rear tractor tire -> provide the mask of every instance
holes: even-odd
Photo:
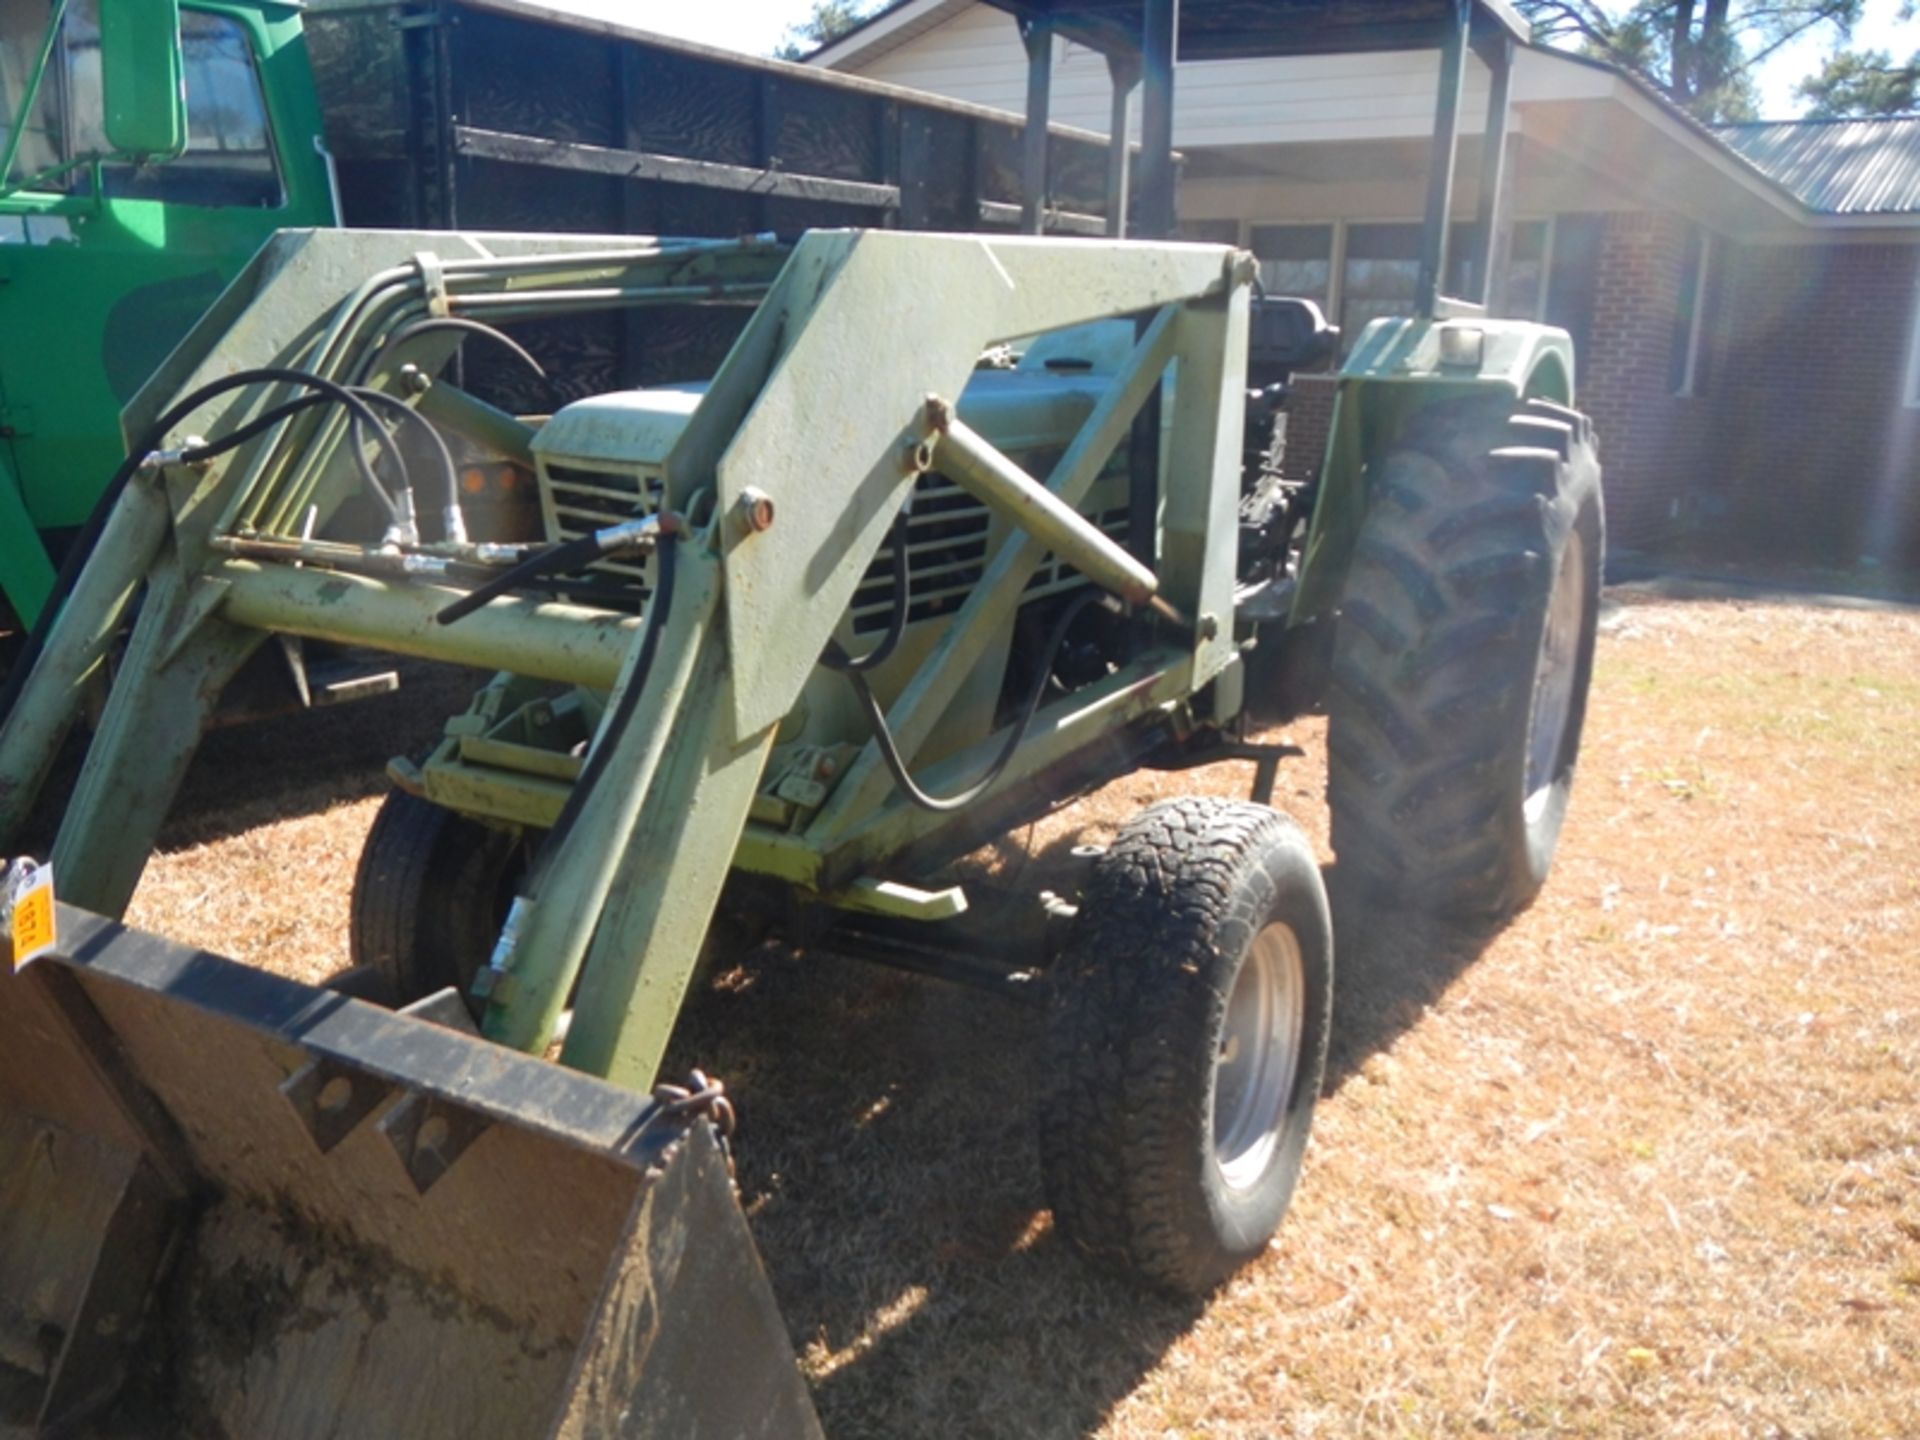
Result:
[[[351,961],[381,975],[396,1003],[404,1005],[452,986],[466,998],[477,970],[488,961],[525,866],[528,849],[524,837],[480,823],[398,789],[388,794],[364,844],[354,882],[350,920]]]
[[[1581,737],[1593,661],[1604,545],[1600,466],[1586,417],[1552,404],[1440,403],[1418,414],[1369,476],[1371,498],[1343,597],[1328,695],[1330,820],[1341,882],[1397,908],[1456,918],[1502,916],[1526,907],[1544,885],[1562,828]]]
[[[1042,1174],[1058,1230],[1086,1255],[1179,1294],[1203,1294],[1264,1251],[1291,1201],[1323,1076],[1331,1014],[1332,936],[1326,895],[1311,847],[1294,823],[1262,805],[1192,797],[1151,807],[1129,823],[1097,862],[1054,976],[1039,1127]]]

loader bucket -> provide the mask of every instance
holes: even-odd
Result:
[[[16,972],[0,958],[0,1440],[53,1436],[95,1440],[471,1440],[818,1436],[817,1423],[709,1121],[409,1014],[396,1014],[62,908],[60,952]]]

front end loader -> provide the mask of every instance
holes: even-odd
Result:
[[[1250,257],[1225,247],[815,231],[794,243],[308,232],[276,238],[135,405],[136,445],[108,524],[0,733],[0,834],[16,835],[114,634],[133,623],[48,864],[61,897],[98,916],[123,913],[225,681],[273,634],[323,638],[499,671],[428,757],[404,764],[360,868],[353,943],[390,996],[478,1028],[480,1039],[181,953],[69,911],[59,941],[10,985],[57,992],[85,1046],[6,1006],[0,1023],[87,1075],[104,1066],[145,1129],[15,1082],[0,1109],[24,1155],[70,1148],[98,1159],[84,1207],[49,1180],[9,1216],[22,1293],[52,1297],[4,1320],[41,1427],[115,1396],[137,1407],[145,1360],[131,1336],[176,1334],[164,1306],[217,1304],[232,1266],[257,1262],[283,1313],[157,1354],[158,1386],[200,1394],[232,1434],[437,1433],[369,1424],[390,1366],[428,1376],[406,1404],[462,1386],[467,1369],[422,1372],[354,1317],[347,1275],[402,1292],[441,1282],[577,1381],[598,1346],[617,1351],[619,1395],[698,1389],[602,1309],[547,1332],[505,1304],[547,1305],[540,1278],[492,1281],[545,1162],[487,1163],[529,1117],[477,1083],[492,1063],[592,1093],[647,1096],[721,901],[780,923],[907,927],[937,949],[969,897],[935,872],[988,836],[1138,766],[1242,753],[1235,592]],[[1195,801],[1149,815],[1106,870],[1107,918],[1134,917],[1126,944],[1080,944],[1089,973],[1058,1021],[1173,1040],[1179,1065],[1109,1090],[1092,1039],[1053,1108],[1160,1109],[1184,1146],[1146,1161],[1192,1214],[1157,1232],[1115,1214],[1087,1133],[1069,1125],[1051,1155],[1058,1210],[1077,1238],[1172,1286],[1202,1289],[1263,1246],[1291,1192],[1325,1049],[1331,937],[1318,871],[1298,831],[1265,807]],[[708,381],[581,399],[538,422],[494,412],[448,378],[454,349],[499,323],[672,302],[694,295],[748,314],[726,363]],[[421,516],[459,500],[445,467],[409,472],[388,422],[519,455],[539,475],[549,537],[529,547],[351,533],[345,502],[361,492]],[[574,1139],[592,1176],[563,1188],[599,1215],[644,1211],[749,1280],[758,1272],[739,1224],[703,1237],[655,1162],[631,1160],[643,1100],[619,1127]],[[117,1370],[81,1366],[99,1388],[71,1401],[33,1345],[85,1330],[94,1258],[139,1216],[145,1268],[115,1267]],[[589,1296],[622,1286],[614,1235],[566,1224],[576,1253],[544,1264]],[[473,1408],[480,1391],[444,1401],[502,1434],[547,1434],[545,1402]],[[748,1374],[793,1367],[784,1347],[709,1315],[710,1343],[748,1346]],[[319,1370],[317,1413],[295,1424],[261,1397]],[[360,1310],[403,1329],[459,1307],[374,1299]],[[1168,479],[1150,492],[1129,471],[1144,430]],[[445,1174],[422,1196],[407,1170],[437,1120],[428,1168]],[[1150,937],[1155,984],[1111,966]],[[274,1342],[277,1324],[341,1347]]]

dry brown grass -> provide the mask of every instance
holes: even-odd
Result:
[[[1032,1155],[1028,1092],[1044,1057],[1032,1015],[1002,1002],[843,962],[763,950],[697,1000],[675,1048],[726,1075],[743,1106],[742,1179],[754,1226],[831,1434],[1133,1437],[1458,1434],[1893,1436],[1920,1433],[1920,704],[1920,615],[1763,604],[1661,602],[1627,594],[1604,642],[1580,781],[1556,873],[1542,901],[1499,935],[1443,933],[1388,915],[1342,916],[1336,1052],[1301,1192],[1271,1255],[1203,1306],[1145,1297],[1076,1263],[1050,1235]],[[141,886],[133,921],[311,979],[340,963],[351,861],[376,802],[363,797],[303,815],[330,783],[369,793],[369,754],[336,755],[347,777],[250,799],[236,820],[190,821]],[[1145,800],[1198,787],[1244,787],[1242,766],[1197,775],[1133,777],[1037,828],[1036,851],[1103,836]],[[1314,754],[1283,776],[1281,799],[1324,845],[1318,725],[1294,730]]]

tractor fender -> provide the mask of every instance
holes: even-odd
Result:
[[[1290,627],[1330,618],[1338,606],[1354,547],[1371,500],[1370,463],[1392,450],[1412,416],[1431,405],[1497,395],[1518,401],[1536,398],[1573,405],[1575,364],[1572,340],[1564,330],[1533,322],[1472,317],[1443,320],[1392,318],[1376,320],[1367,327],[1339,373],[1317,499],[1288,623]],[[1474,331],[1481,335],[1477,347],[1469,338]]]

